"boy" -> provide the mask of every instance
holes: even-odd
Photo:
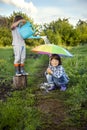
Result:
[[[23,18],[22,16],[18,15],[16,16],[15,16],[13,24],[11,26],[13,41],[12,42],[14,53],[14,62],[15,72],[16,76],[27,75],[29,74],[25,72],[24,69],[24,64],[26,56],[26,52],[25,43],[24,39],[21,37],[18,31],[18,27],[20,23],[22,26],[25,22],[26,24],[26,22]]]

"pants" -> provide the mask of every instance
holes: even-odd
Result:
[[[24,64],[26,56],[26,52],[25,45],[21,46],[19,45],[15,45],[14,47],[13,45],[14,55],[14,64]]]
[[[47,81],[50,85],[51,83],[51,86],[55,86],[55,85],[59,87],[62,85],[64,85],[68,83],[69,81],[69,79],[64,77],[63,75],[61,78],[56,78],[49,74],[45,74],[46,76]]]

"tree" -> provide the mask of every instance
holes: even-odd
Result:
[[[87,44],[87,21],[85,21],[79,20],[76,27],[77,32],[81,33],[80,34],[80,43],[83,44]]]

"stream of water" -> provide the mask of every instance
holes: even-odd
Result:
[[[46,37],[48,36],[42,36],[40,37],[44,40],[45,44],[50,44],[50,42],[48,38]]]

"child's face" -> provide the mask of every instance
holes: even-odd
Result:
[[[55,59],[54,59],[53,58],[50,62],[52,66],[56,67],[57,65],[58,67],[59,61]]]

